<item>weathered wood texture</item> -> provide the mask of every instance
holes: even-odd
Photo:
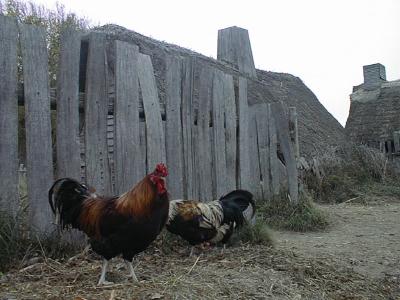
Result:
[[[250,174],[249,172],[250,178],[250,182],[249,189],[254,195],[255,199],[262,199],[261,176],[259,156],[259,149],[257,133],[256,118],[256,112],[257,106],[250,106],[249,109],[249,118],[248,125],[249,127],[248,136],[249,143],[248,148],[249,154]]]
[[[237,126],[237,119],[236,108],[235,95],[234,84],[233,79],[231,75],[224,74],[223,87],[224,110],[225,124],[225,131],[226,167],[227,171],[226,178],[226,187],[229,192],[237,188],[236,182],[237,174],[237,132],[236,134]]]
[[[0,179],[0,211],[8,212],[13,217],[15,217],[18,209],[18,119],[17,94],[17,42],[18,32],[16,19],[0,15],[0,108]]]
[[[197,133],[196,150],[195,154],[196,158],[196,165],[195,170],[197,170],[198,180],[198,187],[199,191],[198,195],[198,199],[202,201],[209,201],[213,199],[212,186],[212,159],[211,152],[210,129],[209,125],[210,123],[210,107],[212,99],[212,87],[214,72],[214,70],[204,65],[200,71],[199,94],[198,102],[199,106],[197,128]]]
[[[245,29],[234,26],[228,28],[222,29],[218,31],[218,47],[217,56],[218,60],[226,61],[231,63],[238,68],[238,70],[254,78],[258,77],[257,76],[253,58],[251,46],[248,31]]]
[[[124,42],[116,41],[115,44],[116,57],[115,64],[115,105],[114,111],[115,119],[114,151],[115,173],[115,185],[116,193],[120,194],[127,191],[135,184],[141,180],[141,176],[145,170],[140,171],[140,164],[143,159],[140,149],[140,134],[138,105],[139,101],[138,64],[139,47]]]
[[[269,146],[269,153],[270,171],[270,175],[271,183],[270,187],[272,195],[276,196],[279,195],[281,188],[280,179],[280,175],[279,177],[280,171],[279,164],[280,162],[277,155],[277,135],[275,119],[272,112],[271,108],[271,104],[268,104],[268,124]]]
[[[194,166],[195,162],[194,157],[194,140],[193,136],[194,132],[194,124],[193,93],[194,72],[195,58],[186,58],[183,64],[182,77],[183,77],[182,90],[182,108],[181,110],[182,126],[183,161],[183,173],[184,197],[188,199],[193,199],[197,196],[196,189],[197,177],[194,173]]]
[[[30,25],[20,25],[20,37],[23,66],[24,89],[26,103],[25,104],[26,150],[27,148],[27,182],[31,225],[34,232],[40,235],[48,233],[52,230],[52,215],[48,201],[48,197],[47,192],[53,181],[53,168],[50,111],[49,87],[48,74],[48,59],[46,43],[46,34],[45,29]]]
[[[212,123],[213,127],[212,144],[213,164],[213,171],[214,195],[217,199],[228,192],[227,170],[226,151],[225,121],[224,119],[225,109],[224,89],[225,81],[225,75],[220,71],[215,69],[212,86]]]
[[[60,44],[60,51],[57,81],[57,121],[56,125],[57,159],[57,171],[56,178],[69,177],[81,180],[81,161],[80,152],[79,129],[79,66],[81,34],[71,29],[66,29],[61,33]]]
[[[400,153],[400,131],[395,131],[393,134],[394,143],[394,147],[395,153]]]
[[[147,157],[147,171],[150,172],[154,170],[157,163],[166,162],[165,145],[165,140],[162,123],[158,93],[152,64],[150,56],[142,54],[139,54],[138,61],[138,66],[139,82],[142,95],[146,122]]]
[[[85,115],[85,149],[86,171],[86,182],[91,186],[95,187],[99,194],[112,194],[111,176],[108,153],[107,140],[107,125],[108,103],[106,68],[106,42],[105,35],[98,33],[91,33],[89,39],[89,49],[87,67]]]
[[[280,148],[284,158],[286,168],[289,191],[290,199],[294,204],[298,204],[298,173],[296,160],[293,147],[290,141],[289,126],[289,119],[288,114],[283,103],[282,102],[272,103],[271,106],[272,112],[275,118],[277,130],[277,135]]]
[[[271,179],[270,166],[270,150],[269,127],[269,123],[270,121],[268,117],[268,104],[264,103],[262,104],[258,104],[254,106],[255,113],[256,127],[258,146],[259,161],[261,178],[262,199],[268,200],[272,197],[271,190]]]
[[[238,186],[242,189],[249,189],[250,191],[251,185],[250,163],[249,134],[249,110],[247,96],[247,80],[242,77],[239,78],[238,93],[238,101],[237,105],[238,111],[238,127],[239,125],[238,149],[239,153],[238,154],[239,165],[238,176]]]
[[[297,111],[296,107],[289,107],[289,122],[290,140],[293,146],[295,157],[297,161],[300,157],[299,141],[298,128],[298,118]]]
[[[167,180],[169,193],[173,199],[182,198],[184,194],[183,191],[183,155],[182,132],[181,112],[182,94],[182,61],[169,55],[166,60],[166,158],[169,171],[169,175]]]

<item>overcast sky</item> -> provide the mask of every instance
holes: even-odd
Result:
[[[216,58],[218,29],[235,26],[248,29],[256,68],[269,71],[289,73],[299,77],[316,95],[320,101],[341,124],[345,126],[350,104],[349,96],[353,86],[363,82],[362,65],[380,62],[385,65],[387,80],[400,80],[400,0],[282,0],[278,1],[270,0],[213,0],[194,1],[186,0],[149,0],[133,1],[111,0],[107,1],[77,0],[58,0],[69,10],[86,17],[96,24],[114,23],[153,38],[185,47],[208,56]],[[56,1],[50,0],[33,0],[44,5],[51,9]]]

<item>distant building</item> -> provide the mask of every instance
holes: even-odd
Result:
[[[363,66],[364,81],[362,84],[353,87],[353,92],[350,96],[351,103],[349,116],[345,127],[347,136],[353,140],[373,147],[378,148],[387,153],[396,153],[400,154],[400,80],[390,81],[386,81],[386,76],[385,67],[380,63]]]

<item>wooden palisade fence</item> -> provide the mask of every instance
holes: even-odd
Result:
[[[17,51],[18,38],[22,51],[26,137],[28,192],[31,226],[41,234],[52,230],[52,218],[47,201],[47,192],[54,179],[67,176],[84,180],[102,194],[121,193],[139,180],[159,162],[166,162],[169,168],[168,187],[172,198],[187,198],[208,201],[236,188],[250,189],[258,199],[269,199],[284,190],[288,192],[292,201],[298,201],[298,187],[295,153],[289,128],[288,108],[282,103],[248,105],[246,76],[234,77],[192,57],[167,56],[165,64],[165,101],[160,102],[151,56],[140,53],[137,46],[120,41],[113,42],[115,61],[113,79],[108,71],[107,59],[108,51],[106,35],[94,32],[84,37],[80,33],[66,29],[61,36],[59,68],[57,77],[56,124],[56,152],[54,165],[51,134],[48,64],[44,29],[35,26],[19,24],[12,18],[0,16],[0,134],[1,208],[15,214],[18,206],[18,178]],[[88,44],[84,101],[79,93],[80,58],[83,41]]]

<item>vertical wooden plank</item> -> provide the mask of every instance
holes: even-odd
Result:
[[[292,144],[294,151],[296,161],[299,159],[300,155],[299,145],[298,128],[298,119],[296,107],[289,107],[289,124],[290,140]]]
[[[146,175],[147,171],[147,163],[146,165],[147,158],[146,160],[147,154],[147,150],[146,131],[146,125],[145,121],[140,121],[139,125],[140,133],[139,131],[140,137],[140,154],[142,159],[139,163],[139,168],[138,166],[139,172],[139,177],[142,178]]]
[[[160,108],[158,93],[152,64],[150,56],[142,54],[139,54],[138,59],[138,71],[140,87],[143,99],[143,103],[146,121],[147,158],[148,166],[148,172],[152,171],[158,163],[162,162],[166,163],[165,145]]]
[[[395,153],[400,153],[400,131],[394,131],[393,133],[394,145],[394,149]]]
[[[111,176],[108,153],[107,140],[107,129],[108,99],[106,73],[106,40],[105,35],[98,33],[91,33],[89,37],[89,45],[86,78],[86,92],[85,115],[85,148],[86,170],[86,182],[91,186],[95,187],[99,194],[112,194],[111,180]]]
[[[183,193],[183,155],[182,134],[181,111],[181,104],[182,100],[181,93],[181,72],[182,66],[180,60],[172,56],[168,56],[166,60],[166,157],[170,175],[168,177],[168,189],[170,194],[173,199],[182,198],[184,194]]]
[[[256,120],[256,112],[257,106],[253,106],[249,108],[249,133],[248,131],[249,138],[249,143],[248,148],[249,146],[250,166],[250,190],[254,195],[255,199],[261,200],[263,196],[262,192],[261,181],[260,159],[259,150],[257,131]]]
[[[224,73],[218,70],[214,70],[214,74],[212,86],[212,123],[213,125],[212,152],[214,156],[213,161],[213,180],[215,187],[215,193],[214,198],[219,198],[228,192],[227,177],[226,150],[224,115],[225,111],[224,88],[224,84],[225,78]]]
[[[258,145],[258,149],[260,170],[262,181],[261,180],[262,194],[262,199],[266,200],[270,199],[271,195],[270,184],[270,164],[269,141],[269,133],[268,104],[264,103],[260,104],[254,105],[255,113],[256,126]]]
[[[60,53],[59,66],[57,80],[57,123],[56,128],[57,156],[57,177],[71,177],[80,180],[81,165],[80,152],[79,129],[79,72],[80,56],[81,34],[69,28],[62,32],[60,40]]]
[[[239,78],[238,97],[238,124],[239,128],[238,151],[239,164],[238,177],[238,186],[242,189],[251,189],[251,184],[249,146],[249,112],[247,94],[247,79],[241,77]]]
[[[17,95],[17,47],[18,33],[16,19],[0,15],[0,108],[0,179],[0,211],[8,212],[13,217],[15,217],[18,209],[18,118]]]
[[[52,147],[50,113],[49,83],[48,78],[48,59],[46,43],[46,34],[45,29],[34,26],[20,24],[20,37],[23,65],[24,90],[25,100],[25,114],[27,161],[27,180],[30,214],[30,219],[33,231],[40,235],[48,234],[52,229],[52,215],[48,201],[47,192],[53,181],[53,170]]]
[[[289,118],[284,106],[283,102],[279,102],[271,104],[272,112],[275,117],[277,128],[277,135],[280,147],[285,160],[285,164],[287,173],[287,177],[289,189],[289,193],[291,200],[294,204],[298,204],[298,174],[297,165],[293,148],[290,142],[289,127]]]
[[[208,201],[212,200],[212,163],[211,148],[209,128],[210,120],[210,108],[212,96],[213,70],[207,66],[203,66],[200,72],[199,93],[199,105],[197,129],[198,130],[197,137],[198,135],[196,151],[196,166],[198,171],[199,193],[199,199],[202,201]]]
[[[225,103],[225,109],[224,107],[225,115],[225,135],[226,167],[227,171],[226,178],[226,182],[227,190],[230,191],[236,189],[237,160],[236,156],[237,148],[237,131],[237,121],[236,110],[235,95],[233,79],[231,75],[224,74],[223,89],[223,96]]]
[[[139,47],[126,43],[127,42],[115,41],[115,106],[114,111],[115,119],[114,150],[115,172],[115,179],[116,193],[120,194],[128,190],[141,179],[141,174],[139,166],[143,159],[141,155],[140,146],[139,107],[138,66]]]
[[[187,199],[195,199],[196,194],[195,191],[196,181],[196,176],[194,176],[194,152],[193,133],[194,125],[193,92],[194,70],[195,59],[190,57],[185,60],[183,66],[182,102],[182,132],[183,154],[184,193],[184,197]]]
[[[271,108],[271,104],[268,104],[268,123],[269,145],[269,150],[270,172],[270,183],[271,193],[275,196],[279,195],[281,187],[280,182],[280,176],[279,161],[277,155],[277,136],[275,119],[272,112]]]

